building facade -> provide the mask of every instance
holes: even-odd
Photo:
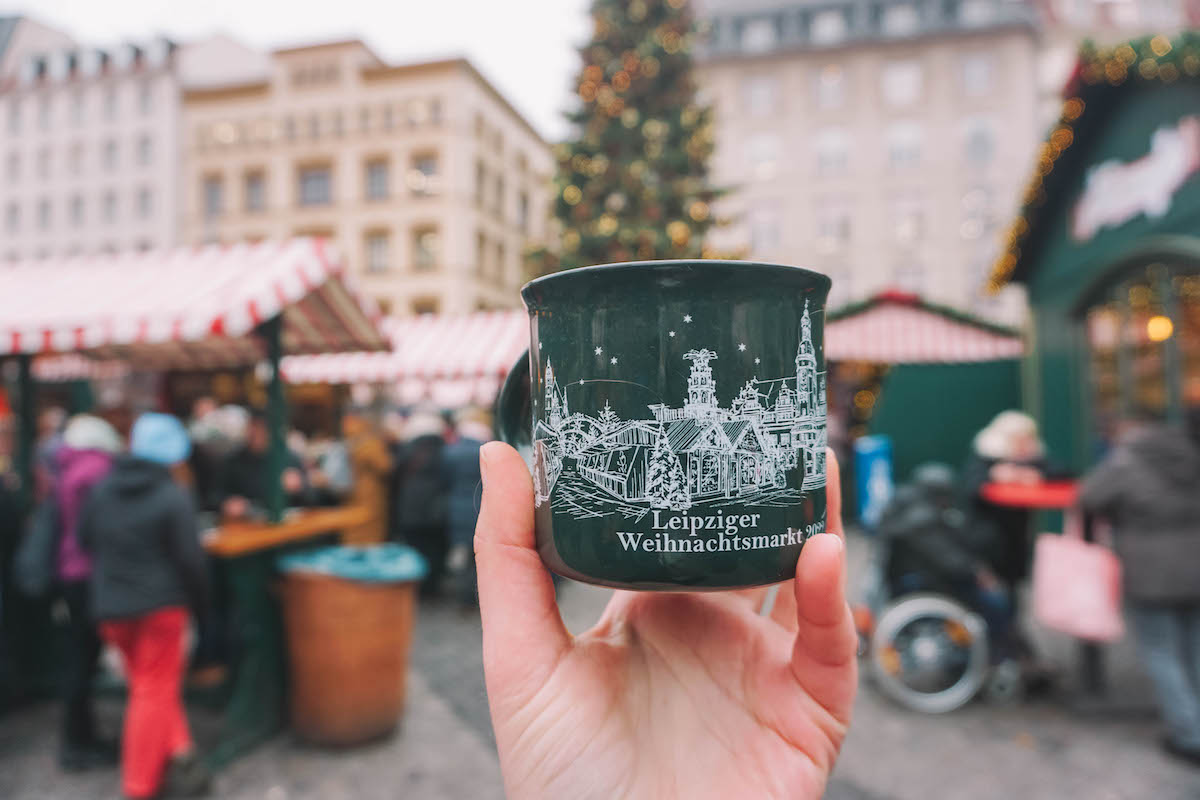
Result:
[[[999,224],[1016,204],[1026,165],[1041,135],[1035,80],[1039,56],[1036,20],[1031,5],[1007,0],[901,0],[768,3],[708,0],[700,10],[704,37],[698,51],[700,87],[716,116],[713,174],[716,184],[732,188],[718,211],[732,223],[714,231],[708,244],[716,251],[745,251],[753,258],[810,266],[834,278],[831,306],[866,297],[886,287],[901,287],[937,301],[1001,319],[1018,318],[1024,307],[1019,290],[993,298],[980,291],[998,247]]]
[[[4,84],[0,100],[0,259],[60,257],[98,252],[165,247],[176,243],[177,221],[175,156],[178,120],[178,81],[174,72],[175,44],[160,38],[145,44],[126,44],[112,51],[73,46],[43,51],[26,52]]]
[[[397,66],[385,64],[360,41],[345,41],[274,51],[262,79],[187,91],[184,95],[182,222],[185,242],[231,242],[302,235],[327,236],[341,248],[361,284],[392,313],[457,313],[516,305],[524,276],[523,250],[544,236],[552,159],[546,142],[467,61],[455,59]]]

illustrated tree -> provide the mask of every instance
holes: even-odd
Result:
[[[555,213],[561,235],[558,247],[531,254],[535,272],[634,259],[691,258],[702,256],[705,234],[714,223],[712,201],[720,194],[709,183],[708,160],[713,150],[712,111],[696,102],[692,52],[697,36],[688,0],[592,0],[592,39],[580,49],[583,65],[576,79],[577,107],[566,115],[572,126],[570,139],[556,146]]]
[[[690,499],[687,492],[686,481],[679,459],[670,448],[665,429],[660,425],[647,465],[647,486],[646,493],[652,507],[682,510],[690,506]]]
[[[612,409],[607,400],[598,418],[598,423],[601,429],[605,432],[611,431],[620,424],[620,420]]]

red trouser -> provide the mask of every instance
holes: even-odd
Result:
[[[124,793],[131,798],[152,797],[159,791],[168,760],[173,756],[191,750],[192,743],[181,698],[181,685],[184,666],[183,640],[188,614],[184,608],[172,607],[155,611],[140,617],[100,623],[101,637],[122,651],[129,687],[122,743],[122,785]]]

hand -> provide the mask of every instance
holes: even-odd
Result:
[[[224,501],[222,505],[222,514],[227,519],[241,519],[247,517],[249,510],[249,503],[245,498],[238,496],[231,496]]]
[[[282,471],[281,481],[284,491],[290,494],[295,494],[299,492],[303,489],[303,480],[300,471],[295,468],[288,468]]]
[[[316,488],[325,488],[329,486],[329,479],[325,472],[317,468],[313,468],[309,470],[309,481],[312,486]]]
[[[480,451],[485,487],[475,541],[483,631],[483,655],[489,701],[508,800],[555,798],[622,800],[686,798],[820,798],[845,735],[857,684],[856,636],[845,597],[845,560],[840,519],[840,483],[836,460],[830,451],[827,494],[829,531],[805,543],[795,579],[782,584],[769,617],[758,615],[767,588],[721,593],[615,593],[596,627],[574,638],[567,632],[555,603],[554,586],[534,547],[533,487],[527,467],[511,446],[491,442]]]
[[[989,473],[989,478],[993,481],[999,483],[1015,483],[1018,469],[1015,465],[1007,462],[1000,462],[991,466]]]

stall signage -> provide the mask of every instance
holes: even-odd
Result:
[[[1071,232],[1076,241],[1088,241],[1103,229],[1122,225],[1140,215],[1153,219],[1161,217],[1168,211],[1173,195],[1200,167],[1200,117],[1188,116],[1172,126],[1160,127],[1152,134],[1149,153],[1132,162],[1106,161],[1091,168],[1086,175],[1082,194],[1072,211]]]

